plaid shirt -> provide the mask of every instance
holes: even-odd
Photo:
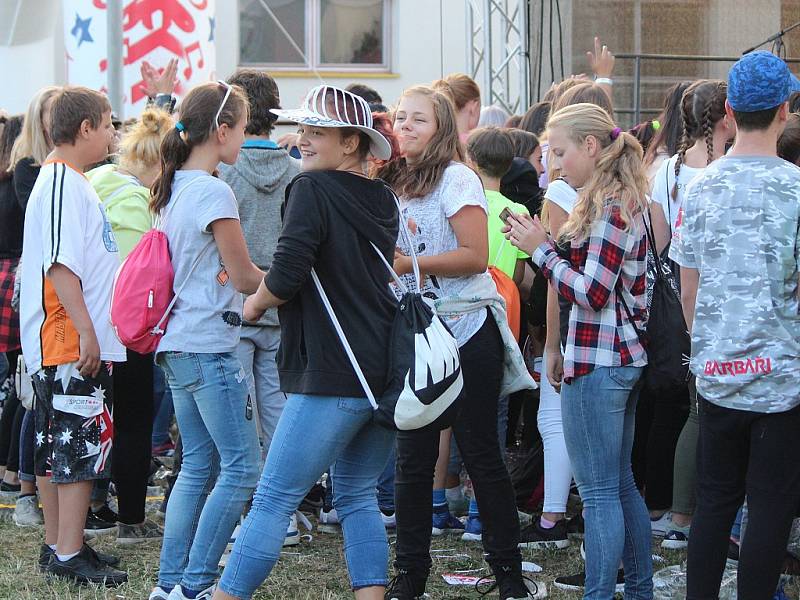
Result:
[[[561,257],[552,241],[545,242],[534,251],[532,258],[551,282],[556,285],[559,294],[573,303],[569,319],[569,328],[564,364],[564,377],[567,384],[574,378],[591,372],[595,367],[629,366],[643,366],[647,364],[646,352],[619,298],[620,291],[640,330],[646,321],[646,263],[647,241],[642,217],[638,216],[630,230],[626,231],[618,206],[608,205],[597,222],[593,224],[588,238],[579,244],[573,242],[568,251],[568,260]]]

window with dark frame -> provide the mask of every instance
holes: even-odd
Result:
[[[264,66],[277,70],[332,70],[389,71],[389,36],[390,0],[238,0],[240,36],[239,61],[241,65]]]

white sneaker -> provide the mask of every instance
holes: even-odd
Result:
[[[309,532],[313,530],[313,525],[301,511],[296,511],[291,517],[283,547],[292,546],[299,544],[301,536],[300,535],[298,523],[303,525]]]
[[[149,595],[148,600],[169,600],[170,593],[169,593],[160,586],[156,586]]]
[[[671,519],[671,512],[669,510],[657,519],[651,519],[651,529],[653,537],[664,537],[668,531],[672,528]]]
[[[323,507],[320,511],[319,522],[320,530],[327,533],[338,533],[340,530],[340,525],[337,512],[335,508],[333,508],[329,511],[325,511]]]
[[[31,527],[43,525],[44,521],[42,512],[39,506],[38,497],[34,495],[17,498],[13,515],[13,522],[20,527]]]
[[[198,600],[211,600],[216,589],[216,584],[214,584],[199,592],[195,599]],[[167,600],[189,600],[183,593],[181,585],[176,585],[167,597]]]
[[[387,515],[381,511],[381,515],[383,523],[386,529],[396,529],[396,515],[393,511],[390,515]]]
[[[292,514],[287,531],[285,539],[283,545],[284,547],[298,545],[300,541],[300,536],[297,517],[296,514]]]

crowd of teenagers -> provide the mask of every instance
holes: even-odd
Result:
[[[740,599],[771,599],[782,572],[798,562],[786,549],[793,518],[800,513],[800,392],[800,115],[791,111],[800,84],[781,59],[765,51],[747,54],[731,67],[727,80],[684,81],[669,88],[660,116],[624,132],[615,122],[612,96],[614,56],[598,41],[588,56],[595,78],[573,77],[555,86],[522,116],[481,104],[480,87],[463,73],[409,88],[390,106],[368,85],[317,86],[298,109],[283,110],[276,81],[260,70],[238,70],[228,80],[197,85],[179,100],[173,96],[176,65],[141,67],[149,105],[138,118],[118,123],[104,94],[81,87],[47,87],[35,95],[25,116],[0,116],[0,353],[3,403],[0,450],[3,498],[14,498],[16,525],[44,527],[37,568],[45,575],[86,583],[123,584],[128,577],[118,558],[94,550],[84,538],[112,531],[120,545],[161,539],[160,565],[150,600],[250,598],[269,576],[284,546],[298,543],[304,508],[324,525],[342,527],[345,562],[357,599],[413,600],[423,597],[432,566],[431,536],[454,535],[481,545],[492,575],[481,589],[507,600],[543,597],[545,587],[522,574],[522,550],[563,550],[581,536],[586,568],[545,582],[592,599],[653,598],[653,536],[666,548],[687,550],[687,598],[717,599],[725,563],[738,563]],[[119,266],[158,231],[168,239],[175,299],[153,353],[124,347],[109,319]],[[390,351],[410,291],[420,294],[445,333],[416,337],[416,359],[440,351],[446,337],[458,346],[452,361],[426,369],[409,371],[396,409],[423,406],[418,390],[437,382],[448,405],[432,424],[394,429],[376,421],[372,399],[385,396],[394,366]],[[507,464],[506,446],[541,442],[543,462],[541,509],[528,521]],[[144,514],[149,484],[160,455],[173,458],[163,528]],[[297,132],[273,141],[277,121],[297,123]],[[388,529],[397,536],[390,568]]]

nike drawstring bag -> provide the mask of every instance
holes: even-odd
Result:
[[[447,326],[424,300],[421,291],[421,279],[416,255],[408,228],[401,217],[400,230],[410,243],[415,289],[409,289],[376,246],[371,245],[392,276],[402,295],[396,310],[389,341],[389,370],[386,389],[382,396],[376,399],[358,363],[318,277],[313,268],[311,275],[340,340],[365,393],[373,408],[375,422],[386,428],[398,430],[414,430],[426,427],[443,429],[451,425],[455,418],[456,400],[464,387],[457,342]],[[399,201],[392,191],[399,212]]]

